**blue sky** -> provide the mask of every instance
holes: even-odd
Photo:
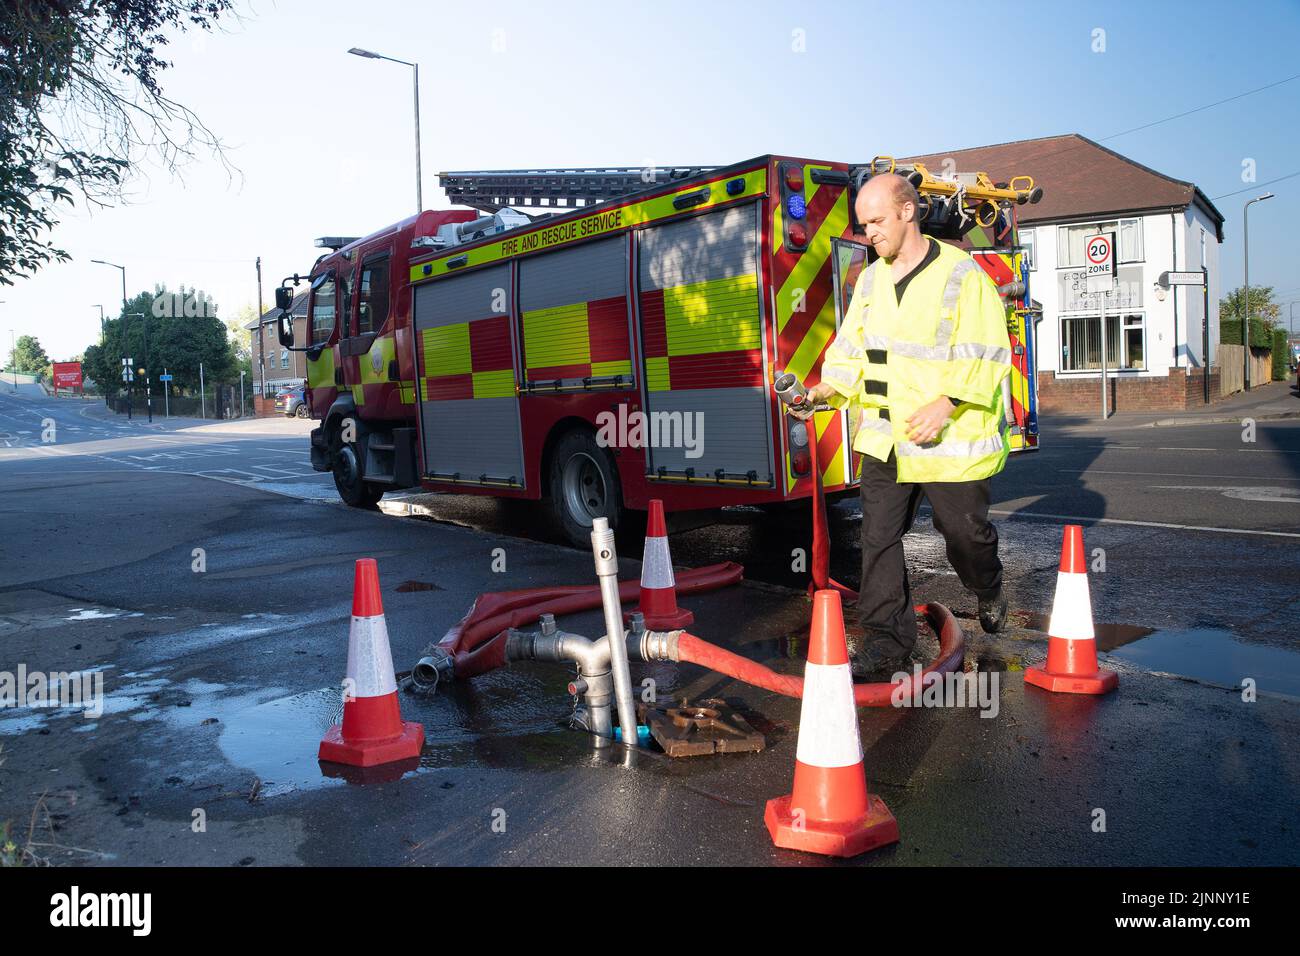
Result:
[[[770,151],[856,162],[880,153],[908,155],[1077,131],[1168,175],[1197,183],[1216,203],[1227,220],[1221,255],[1226,289],[1242,281],[1241,203],[1270,190],[1277,198],[1251,207],[1251,284],[1272,284],[1300,316],[1300,272],[1293,223],[1300,220],[1300,175],[1265,187],[1263,182],[1300,171],[1300,80],[1125,136],[1111,135],[1299,74],[1300,3],[1206,3],[929,3],[925,5],[811,2],[495,3],[305,0],[241,0],[242,21],[214,35],[176,39],[165,89],[222,136],[240,173],[233,181],[207,156],[186,168],[180,181],[151,168],[133,182],[127,207],[67,214],[55,237],[74,258],[0,292],[0,330],[36,335],[56,359],[80,351],[98,336],[98,302],[116,314],[121,293],[118,271],[88,263],[98,257],[126,265],[131,293],[162,283],[195,285],[212,294],[225,318],[257,300],[253,258],[263,257],[265,304],[281,276],[311,267],[317,235],[369,233],[414,211],[410,69],[345,54],[356,45],[420,64],[425,206],[445,205],[433,174],[442,169],[608,164],[728,163]],[[1241,180],[1246,159],[1254,160],[1256,185]],[[1096,30],[1104,30],[1105,51],[1094,52]]]

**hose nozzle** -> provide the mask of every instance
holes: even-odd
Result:
[[[807,390],[796,376],[789,372],[784,372],[775,379],[774,389],[779,399],[790,408],[797,411],[803,411],[811,408],[811,404],[808,400]]]

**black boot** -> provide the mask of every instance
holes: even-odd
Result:
[[[1003,590],[1000,588],[992,600],[979,600],[978,611],[980,623],[985,632],[991,634],[998,633],[1004,628],[1008,610],[1008,602]]]

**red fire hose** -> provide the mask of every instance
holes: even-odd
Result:
[[[583,585],[526,589],[481,594],[464,618],[449,630],[437,645],[453,659],[456,678],[466,678],[506,664],[507,629],[528,626],[546,613],[561,615],[593,609],[602,604],[598,585]],[[694,663],[730,677],[779,694],[798,698],[802,697],[803,678],[779,674],[765,666],[707,642],[693,634],[683,633],[678,642],[678,660]],[[829,533],[817,449],[817,435],[813,419],[806,421],[813,486],[813,530],[810,590],[835,589],[849,602],[857,601],[858,593],[829,577]],[[964,656],[964,633],[951,612],[941,604],[915,605],[916,612],[924,614],[940,641],[937,659],[910,680],[913,694],[919,692],[929,675],[959,670]],[[677,593],[687,595],[715,590],[741,581],[744,567],[731,561],[676,573]],[[884,682],[854,685],[857,706],[888,707],[899,685]],[[620,601],[631,602],[639,598],[639,580],[619,582]]]
[[[505,633],[508,628],[520,628],[535,622],[544,613],[562,615],[598,608],[602,603],[598,584],[527,589],[481,594],[464,618],[449,630],[439,643],[439,648],[453,658],[456,677],[467,677],[504,665]],[[741,582],[744,567],[731,561],[717,564],[676,573],[677,593],[687,595],[710,591]],[[639,598],[639,580],[620,581],[620,600],[631,604]]]
[[[952,613],[941,604],[916,605],[917,612],[924,613],[939,637],[940,647],[938,657],[919,674],[909,677],[910,691],[899,691],[900,685],[892,683],[854,684],[855,704],[860,707],[882,707],[891,705],[895,692],[918,695],[924,687],[928,675],[951,672],[960,668],[964,654],[964,635]],[[746,683],[786,696],[802,698],[803,677],[780,674],[761,664],[707,642],[692,634],[682,633],[678,645],[678,660],[694,663]]]

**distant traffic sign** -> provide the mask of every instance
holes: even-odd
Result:
[[[169,374],[163,374],[159,376],[159,380],[163,382],[169,382],[173,380],[173,375]]]

